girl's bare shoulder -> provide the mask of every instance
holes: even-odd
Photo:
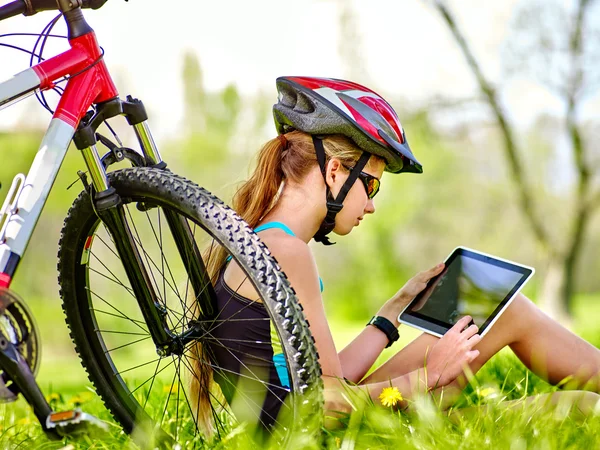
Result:
[[[261,239],[267,246],[291,282],[299,295],[302,290],[308,294],[318,293],[320,298],[320,290],[319,277],[314,257],[310,248],[305,242],[298,238],[281,232],[274,231],[269,233],[265,232],[261,233]]]

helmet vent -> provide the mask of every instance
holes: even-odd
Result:
[[[307,114],[312,113],[315,111],[314,105],[310,99],[302,93],[298,91],[297,95],[297,99],[296,103],[294,107],[294,111]]]
[[[293,107],[296,102],[296,94],[292,91],[285,89],[283,89],[279,91],[278,102],[288,107]]]

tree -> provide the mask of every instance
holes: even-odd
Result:
[[[570,317],[577,265],[590,220],[600,205],[600,190],[594,190],[593,177],[598,174],[598,164],[593,168],[590,142],[585,141],[583,126],[577,117],[585,98],[596,91],[600,78],[596,55],[598,48],[593,37],[597,33],[588,17],[593,0],[578,0],[573,12],[564,10],[554,13],[562,7],[546,2],[532,6],[513,32],[513,54],[517,56],[515,66],[528,72],[540,83],[560,98],[566,106],[563,122],[569,141],[574,165],[575,190],[571,195],[573,207],[563,242],[556,243],[551,239],[546,224],[532,195],[532,190],[522,163],[522,145],[499,95],[500,88],[493,85],[486,76],[449,7],[441,0],[435,0],[434,4],[462,52],[476,80],[484,100],[490,108],[503,138],[503,148],[510,171],[510,175],[517,192],[521,212],[525,218],[537,242],[548,256],[548,265],[541,294],[542,299],[549,312],[555,316]]]
[[[338,46],[339,52],[343,66],[344,76],[353,81],[368,85],[369,83],[369,76],[366,63],[364,61],[365,52],[363,51],[362,38],[358,26],[359,20],[351,1],[342,0],[338,0],[339,14],[339,37]]]

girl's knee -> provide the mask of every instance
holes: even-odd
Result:
[[[521,293],[518,293],[513,300],[507,311],[512,308],[514,312],[522,313],[527,311],[532,312],[540,311],[538,307],[527,297]]]
[[[531,325],[540,319],[544,313],[528,298],[519,292],[515,297],[504,313],[502,314],[501,318],[513,328],[530,329]]]
[[[583,391],[580,393],[580,397],[577,401],[577,406],[583,411],[585,415],[600,414],[600,395],[594,392]]]

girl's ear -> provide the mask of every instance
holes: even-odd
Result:
[[[336,158],[331,158],[328,162],[326,166],[326,178],[328,186],[331,188],[334,183],[339,175],[342,168],[341,162]]]

